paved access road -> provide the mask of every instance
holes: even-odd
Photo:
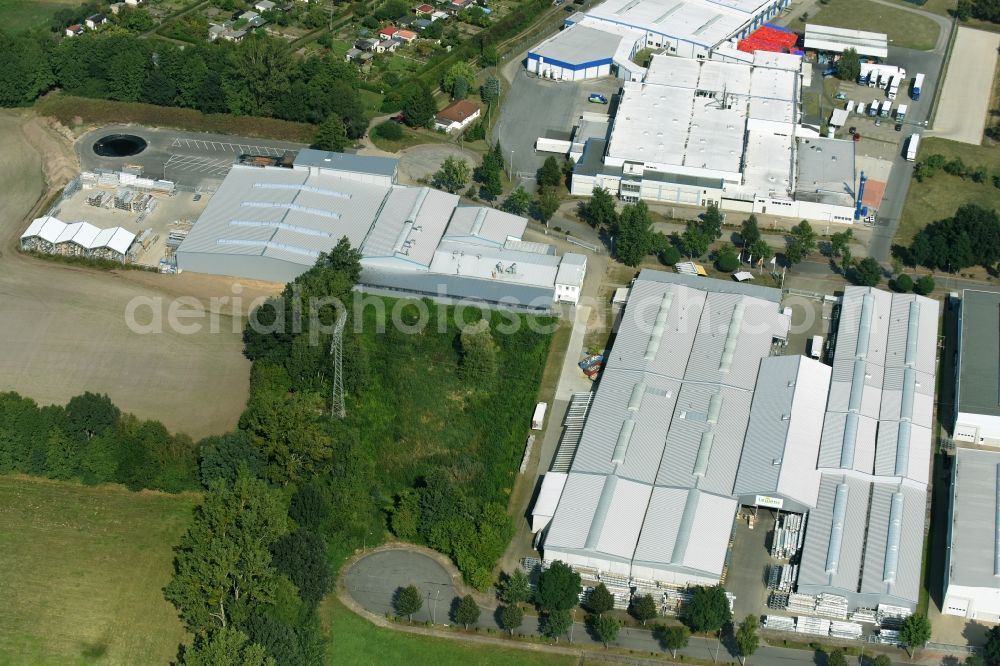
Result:
[[[346,590],[352,600],[366,610],[381,616],[393,613],[392,599],[397,588],[413,584],[424,594],[423,609],[412,618],[416,622],[434,621],[438,624],[452,624],[451,611],[458,599],[460,583],[456,583],[457,574],[450,565],[444,565],[428,554],[395,546],[388,549],[379,549],[361,557],[343,573]],[[825,664],[825,656],[821,653],[762,645],[752,658],[750,663],[772,666],[815,666]],[[678,653],[686,657],[732,663],[737,659],[733,646],[717,640],[693,637],[688,647]],[[612,646],[640,652],[668,655],[663,647],[646,629],[624,628]],[[581,610],[574,613],[575,621],[568,638],[573,644],[600,649],[601,643],[588,633]],[[481,614],[477,627],[500,632],[496,604],[484,602],[480,594]],[[898,663],[946,664],[959,663],[954,657],[924,650],[915,661],[905,661],[900,659]],[[515,633],[522,635],[538,635],[538,617],[526,615],[524,623]],[[461,640],[461,634],[443,634]],[[859,663],[855,658],[848,663]]]

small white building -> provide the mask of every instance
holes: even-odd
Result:
[[[480,117],[481,111],[480,107],[476,104],[467,100],[457,100],[439,111],[435,117],[434,127],[447,132],[460,131],[466,128],[474,121]]]
[[[93,30],[107,23],[108,21],[107,17],[103,14],[97,13],[86,18],[85,22],[85,26],[89,29]]]
[[[78,24],[73,24],[75,25],[68,26],[65,31],[65,37],[71,37],[78,36],[84,32],[84,27]]]
[[[955,396],[957,417],[953,429],[953,439],[983,446],[1000,447],[1000,359],[1000,329],[998,325],[1000,314],[1000,293],[967,289],[963,291],[960,307],[957,374]]]
[[[262,13],[266,11],[270,11],[277,8],[277,4],[271,0],[260,0],[254,4],[254,9]]]
[[[555,302],[578,304],[586,273],[587,259],[585,255],[573,253],[565,253],[563,257],[555,280]]]

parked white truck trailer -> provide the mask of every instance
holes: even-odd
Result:
[[[910,136],[907,147],[906,160],[911,161],[915,161],[919,144],[920,134],[915,133]]]
[[[895,100],[898,93],[900,82],[900,77],[893,77],[889,85],[888,91],[887,95],[889,100]]]
[[[902,122],[905,118],[908,108],[907,104],[900,104],[895,114],[896,121]]]
[[[879,115],[884,118],[888,118],[890,116],[892,103],[890,100],[884,100],[881,104]]]

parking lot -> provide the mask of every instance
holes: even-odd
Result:
[[[537,139],[553,132],[565,134],[567,139],[582,112],[607,113],[614,103],[613,98],[621,88],[621,80],[611,77],[578,82],[543,80],[528,74],[523,67],[518,69],[506,98],[495,134],[503,148],[505,160],[509,162],[526,187],[534,187],[534,174],[549,154],[536,152],[534,147]],[[587,102],[591,93],[601,93],[612,102],[609,106]]]
[[[87,133],[78,140],[76,147],[82,171],[119,170],[126,166],[138,166],[146,177],[170,179],[185,188],[214,187],[223,179],[238,156],[242,154],[276,156],[301,149],[304,145],[287,142],[149,128],[130,126],[107,126]],[[148,144],[144,151],[132,156],[116,158],[97,156],[92,148],[95,141],[103,136],[116,133],[134,134],[143,138]]]

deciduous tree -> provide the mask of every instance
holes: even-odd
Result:
[[[467,185],[471,176],[471,170],[467,162],[463,159],[449,156],[444,161],[439,169],[433,174],[432,183],[437,188],[442,189],[454,194]]]
[[[516,604],[502,606],[500,614],[500,621],[502,628],[508,631],[510,635],[513,635],[514,631],[522,625],[524,614],[522,609]]]
[[[463,625],[465,629],[469,629],[469,625],[474,624],[478,621],[480,614],[480,609],[474,598],[470,595],[466,595],[459,600],[455,609],[454,618],[455,622]]]
[[[855,49],[849,48],[844,51],[835,66],[835,73],[838,78],[845,81],[856,81],[860,74],[861,68],[860,57]]]
[[[317,129],[313,143],[313,147],[319,150],[338,152],[342,152],[348,146],[349,141],[344,123],[339,116],[331,113]]]
[[[546,611],[567,611],[577,605],[579,595],[582,589],[580,575],[574,571],[562,561],[556,559],[539,577],[537,591],[537,599],[539,607]]]
[[[281,494],[261,481],[241,474],[232,485],[215,480],[205,495],[202,505],[196,509],[192,524],[176,549],[174,576],[164,591],[167,600],[175,605],[185,626],[194,633],[240,624],[258,608],[273,599],[276,573],[269,548],[288,531],[288,518]]]
[[[613,196],[605,189],[601,187],[594,187],[590,201],[580,204],[580,215],[591,227],[613,234],[617,229],[618,223],[618,214]]]
[[[616,258],[623,263],[630,266],[637,266],[650,252],[652,248],[653,238],[652,224],[646,203],[642,201],[625,205],[619,217],[614,247]]]
[[[418,81],[410,89],[403,99],[402,109],[404,122],[411,127],[430,127],[437,110],[433,95],[426,85]]]
[[[913,288],[915,293],[926,296],[932,293],[935,288],[935,282],[933,276],[928,274],[920,277],[916,281]]]
[[[423,602],[423,597],[420,591],[413,584],[405,587],[401,587],[397,589],[394,600],[394,607],[398,615],[407,617],[412,624],[412,616],[422,608]]]
[[[696,586],[691,591],[691,598],[684,607],[682,619],[693,632],[712,632],[719,631],[731,618],[729,602],[724,589],[720,586]]]
[[[787,240],[785,254],[785,259],[789,266],[792,266],[799,263],[816,250],[817,246],[817,236],[812,227],[806,220],[802,220],[800,223],[792,227]]]
[[[505,211],[517,215],[524,215],[529,209],[531,205],[531,195],[525,190],[523,186],[518,186],[507,198],[502,206]]]
[[[558,195],[553,187],[542,187],[539,193],[535,203],[539,219],[546,225],[558,209],[560,202]]]
[[[929,620],[925,614],[921,613],[915,613],[905,618],[900,629],[899,637],[901,641],[911,655],[929,640],[931,635],[931,626]]]
[[[735,639],[741,660],[745,664],[747,659],[755,653],[759,646],[758,625],[758,618],[753,615],[748,615],[740,624],[735,633]]]
[[[856,285],[872,287],[876,286],[881,282],[883,275],[883,267],[872,257],[867,257],[857,262],[850,273]]]
[[[536,174],[536,181],[539,187],[557,187],[562,183],[563,175],[558,161],[553,156],[549,156],[545,160],[543,164],[538,170]]]
[[[648,620],[657,617],[658,611],[656,602],[651,594],[633,596],[629,609],[630,614],[644,626]]]
[[[609,615],[590,615],[587,619],[588,624],[596,635],[601,641],[606,649],[609,643],[616,640],[622,624],[615,618]]]
[[[520,568],[516,568],[511,574],[503,578],[500,585],[500,599],[505,603],[511,605],[515,605],[526,602],[530,599],[532,594],[528,577],[526,573]]]
[[[740,236],[744,247],[749,247],[762,238],[759,228],[757,219],[755,215],[751,214],[748,219],[741,224]]]
[[[566,609],[555,609],[547,612],[542,619],[542,634],[547,637],[553,639],[558,642],[559,638],[568,632],[572,623],[570,612]]]
[[[586,606],[589,611],[597,615],[600,615],[607,611],[612,610],[614,606],[614,597],[603,583],[599,583],[591,592],[587,598],[586,602]]]
[[[686,626],[680,625],[664,625],[660,624],[655,627],[654,634],[663,644],[665,648],[671,651],[673,658],[677,659],[677,651],[687,646],[690,638],[690,632]]]
[[[275,660],[267,655],[263,647],[255,643],[251,643],[245,633],[230,627],[225,627],[206,633],[197,634],[191,646],[185,649],[179,662],[180,666],[276,666]]]

